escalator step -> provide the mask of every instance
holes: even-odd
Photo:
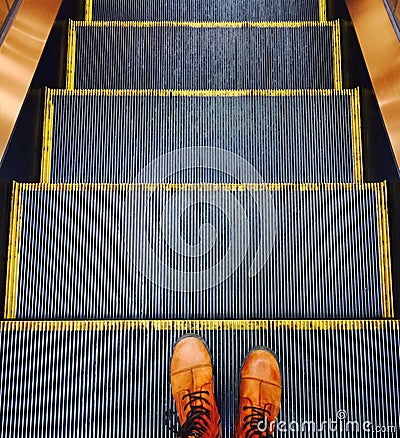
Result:
[[[193,0],[188,0],[184,2],[178,2],[174,0],[167,0],[160,2],[144,0],[140,1],[122,0],[86,0],[86,20],[135,21],[148,21],[152,20],[159,21],[234,21],[309,21],[326,20],[326,0],[276,0],[272,2],[267,0],[225,0],[224,2],[213,0],[205,2],[200,2]]]
[[[22,319],[109,318],[116,319],[281,318],[376,318],[393,316],[386,200],[386,184],[345,185],[77,185],[15,184],[14,189],[7,289],[6,317]]]
[[[280,364],[282,377],[282,403],[277,436],[316,436],[327,437],[397,436],[399,430],[400,402],[400,344],[399,321],[153,321],[105,321],[97,322],[0,322],[0,396],[1,436],[55,437],[59,436],[156,437],[170,437],[174,436],[165,424],[165,413],[175,409],[170,387],[169,365],[173,347],[179,337],[187,333],[197,333],[207,342],[213,360],[215,393],[222,420],[223,438],[231,437],[238,407],[240,368],[247,353],[256,346],[266,346],[274,351]]]
[[[297,183],[362,182],[361,138],[358,90],[329,91],[323,90],[233,91],[172,91],[48,90],[42,162],[42,181],[58,183],[121,183],[144,182],[150,183],[169,182],[177,183],[220,182],[235,183],[238,178],[238,160],[253,171],[244,182]],[[199,174],[179,173],[184,166],[194,168],[208,164],[213,168],[211,172]],[[155,173],[143,172],[159,159]],[[185,153],[193,161],[183,163]],[[221,172],[216,172],[218,162]]]
[[[67,74],[67,88],[110,89],[308,89],[330,88],[341,89],[341,64],[339,22],[228,23],[124,22],[71,22],[69,36],[69,48]]]

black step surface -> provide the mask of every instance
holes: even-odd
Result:
[[[399,432],[400,398],[399,394],[400,342],[398,321],[347,321],[271,321],[257,322],[235,321],[117,322],[94,322],[0,323],[0,428],[2,437],[64,437],[68,436],[109,437],[175,437],[164,424],[164,414],[174,408],[169,379],[169,365],[174,345],[182,334],[197,333],[207,342],[213,361],[215,392],[222,420],[223,438],[231,437],[238,406],[240,367],[250,350],[259,346],[267,347],[277,355],[282,375],[282,404],[276,437],[318,436],[323,437],[341,436],[352,437],[382,436],[395,437]]]
[[[195,0],[188,0],[184,2],[178,2],[174,0],[166,0],[162,2],[143,0],[138,1],[126,0],[87,0],[87,19],[99,20],[122,21],[128,20],[133,21],[148,21],[152,20],[159,21],[313,21],[326,19],[326,7],[325,0],[276,0],[272,1],[264,0],[226,0],[222,2],[218,0],[210,0],[206,2],[199,2]]]
[[[296,89],[341,88],[339,22],[321,23],[193,23],[71,22],[70,32],[67,88],[136,89]]]
[[[15,185],[12,219],[6,316],[20,318],[132,318],[136,319],[181,318],[278,318],[389,317],[393,315],[391,289],[385,185],[247,185],[183,185],[179,186],[135,185]]]
[[[43,154],[42,181],[58,183],[125,183],[140,182],[157,183],[161,182],[192,183],[242,182],[299,183],[362,182],[361,137],[358,90],[330,91],[238,91],[212,92],[152,91],[48,90]],[[204,171],[190,173],[188,168],[202,167]],[[252,169],[247,174],[242,168]]]

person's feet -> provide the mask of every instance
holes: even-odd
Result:
[[[270,437],[274,435],[275,425],[279,413],[281,401],[281,379],[279,366],[275,357],[272,353],[267,350],[254,350],[248,356],[242,369],[240,389],[239,411],[235,425],[235,438],[264,437]]]
[[[220,424],[220,417],[216,403],[214,393],[211,358],[206,347],[202,341],[195,337],[184,337],[175,346],[171,363],[171,377],[172,393],[176,404],[180,426],[178,433],[178,437],[203,438],[219,438],[221,433]]]

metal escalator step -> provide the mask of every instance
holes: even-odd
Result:
[[[188,0],[184,2],[178,2],[174,0],[167,0],[163,2],[158,2],[122,0],[86,0],[86,20],[135,21],[147,21],[151,20],[160,21],[268,21],[326,21],[326,0],[276,0],[272,2],[267,0],[225,0],[224,2],[213,0],[205,2],[198,2],[194,0]]]
[[[399,432],[400,404],[400,346],[399,321],[153,321],[104,321],[92,322],[0,322],[0,398],[1,436],[56,437],[60,436],[149,437],[174,437],[165,424],[164,413],[175,409],[170,387],[169,366],[174,344],[185,333],[197,333],[207,342],[213,360],[215,393],[220,412],[224,438],[231,437],[238,407],[240,368],[248,351],[257,346],[265,346],[275,352],[281,368],[282,380],[282,403],[277,425],[277,436],[363,437],[368,436],[396,436]]]
[[[228,22],[222,23],[137,22],[70,22],[67,76],[67,88],[104,89],[317,89],[342,88],[339,22],[306,22],[248,23]]]
[[[144,182],[150,183],[169,182],[175,183],[220,182],[235,183],[245,173],[238,171],[238,163],[253,170],[242,183],[301,183],[362,182],[361,137],[358,90],[302,90],[194,91],[60,90],[48,90],[42,160],[42,181],[58,183],[121,183]],[[210,172],[189,172],[187,168],[196,169],[211,166]],[[184,156],[189,158],[184,164]],[[155,171],[145,171],[152,167]]]
[[[6,306],[6,317],[19,319],[108,318],[158,319],[241,318],[369,318],[392,317],[393,313],[386,201],[386,184],[350,184],[326,185],[75,185],[15,184],[12,212]]]

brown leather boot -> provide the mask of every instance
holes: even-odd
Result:
[[[281,379],[279,366],[275,357],[269,350],[253,350],[247,358],[243,366],[241,375],[240,392],[239,411],[235,425],[235,438],[266,437],[272,437],[274,433],[276,421],[279,413],[281,401]]]
[[[171,363],[171,377],[172,393],[176,404],[180,426],[178,433],[178,437],[203,438],[219,438],[221,433],[220,424],[220,417],[214,395],[212,368],[211,359],[208,350],[202,341],[196,337],[184,337],[176,344]]]

